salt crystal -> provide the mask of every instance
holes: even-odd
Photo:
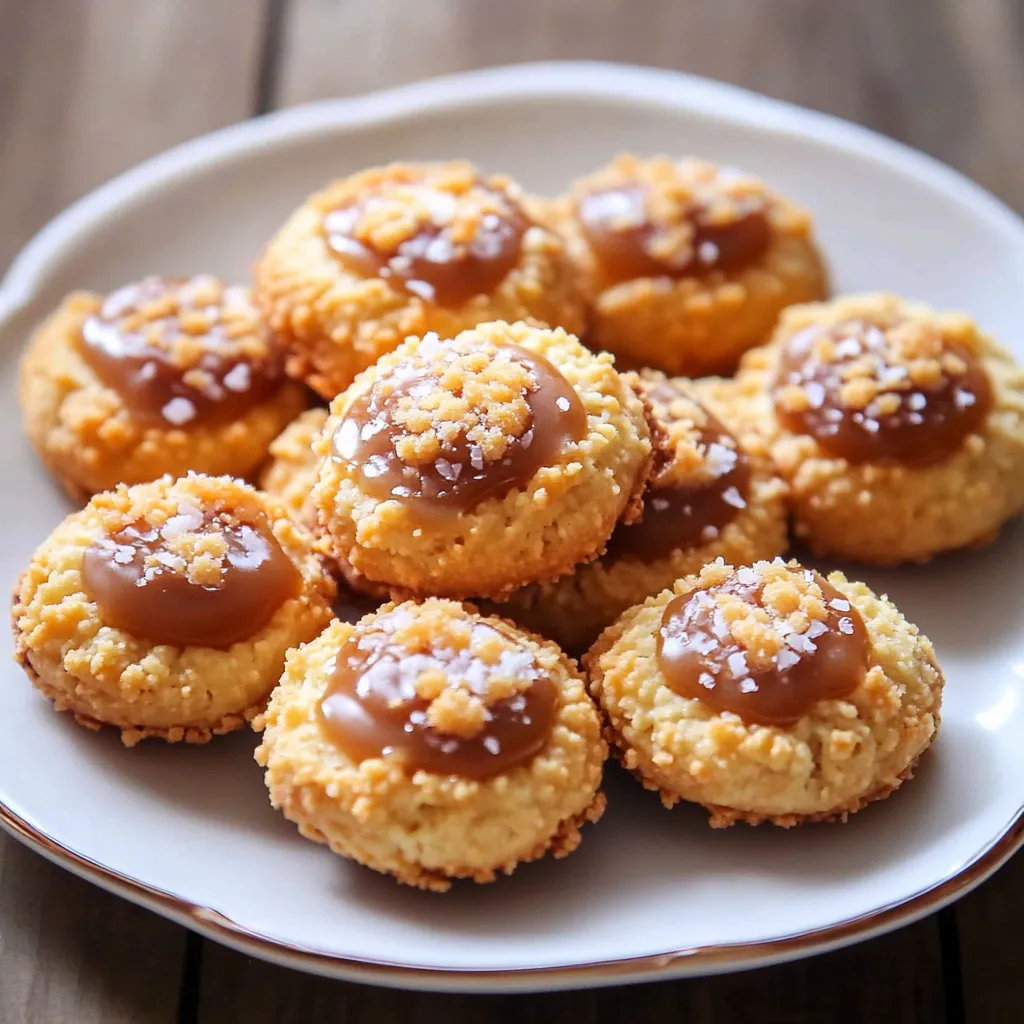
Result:
[[[853,634],[854,630],[853,622],[850,618],[844,617],[839,620],[838,627],[841,633],[848,635]]]
[[[411,279],[404,282],[407,290],[425,301],[433,301],[435,297],[435,290],[432,285],[424,281]]]
[[[926,407],[927,401],[926,396],[918,391],[907,396],[906,401],[907,406],[911,411],[918,412],[922,411]]]
[[[458,478],[463,468],[461,464],[453,463],[448,460],[439,457],[434,464],[439,475],[445,480],[449,482],[455,482]]]
[[[431,240],[423,253],[423,257],[430,262],[442,264],[451,262],[455,255],[455,248],[450,238],[443,235],[438,235]]]
[[[839,342],[835,348],[835,354],[839,357],[844,359],[857,357],[862,353],[862,347],[860,341],[856,338],[848,337]]]
[[[559,396],[555,402],[557,408],[563,412],[568,412],[571,406],[571,404],[568,398],[564,396]]]
[[[650,501],[651,508],[656,512],[663,512],[670,506],[670,502],[664,498],[652,497]]]
[[[834,598],[829,602],[830,607],[838,611],[848,611],[850,608],[850,603],[848,600],[841,598]]]
[[[785,671],[791,668],[800,661],[799,655],[787,648],[783,648],[778,654],[775,659],[775,663],[777,671]]]
[[[243,392],[249,389],[251,381],[251,371],[249,365],[241,361],[233,367],[223,378],[223,383],[226,388],[235,392]]]
[[[134,559],[134,548],[127,545],[118,545],[115,549],[113,555],[113,560],[116,564],[123,565],[131,564]]]
[[[827,395],[825,388],[820,382],[814,381],[808,381],[804,388],[805,393],[811,408],[818,409],[824,405]]]
[[[483,745],[487,751],[493,755],[498,755],[501,750],[500,742],[495,736],[486,736],[483,740]]]
[[[726,659],[728,667],[734,677],[741,677],[747,673],[748,669],[745,653],[738,651],[729,655]]]
[[[171,425],[181,426],[195,418],[196,410],[192,402],[185,398],[179,396],[171,399],[161,410],[163,416]]]
[[[698,246],[698,258],[702,263],[709,264],[715,263],[719,257],[720,253],[719,247],[711,241],[706,240]]]
[[[756,682],[750,677],[746,677],[740,681],[739,686],[740,693],[748,693],[757,692],[758,686]]]
[[[739,492],[737,488],[733,486],[725,489],[722,493],[721,497],[724,502],[737,509],[744,509],[746,506],[746,502]]]

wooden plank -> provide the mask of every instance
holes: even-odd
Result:
[[[264,1],[207,0],[185,4],[170,0],[0,0],[0,176],[4,197],[0,209],[0,268],[42,223],[72,199],[143,158],[188,137],[244,117],[251,111],[260,54]],[[176,1020],[186,931],[66,873],[5,836],[0,836],[0,1020],[5,1024],[160,1024]]]
[[[5,197],[0,209],[0,268],[32,233],[68,202],[142,159],[186,139],[250,115],[258,74],[265,0],[205,0],[197,4],[163,0],[48,0],[44,3],[0,0],[2,70],[0,74],[0,176]]]
[[[756,1024],[761,1021],[782,1022],[827,1021],[831,1024],[903,1024],[908,1021],[930,1024],[946,1021],[937,933],[932,922],[927,921],[870,942],[808,960],[728,976],[588,991],[515,996],[464,996],[398,992],[316,978],[258,962],[209,943],[204,950],[199,1024],[244,1019],[247,1024],[382,1024],[445,1021],[454,1024],[623,1024],[663,1024],[667,1021],[685,1021],[689,1024]]]
[[[1018,175],[1024,138],[1008,139],[1022,90],[1022,20],[1016,0],[856,0],[848,4],[822,4],[813,0],[690,0],[686,3],[606,0],[525,0],[500,5],[486,0],[378,0],[371,6],[327,0],[289,0],[285,14],[272,102],[280,105],[360,92],[472,67],[523,60],[590,58],[651,64],[710,75],[860,122],[915,145],[962,169],[1016,204],[1024,207],[1024,184]],[[313,979],[262,965],[225,949],[206,947],[199,1020],[213,1022],[242,1015],[251,1022],[515,1019],[589,1021],[682,1019],[711,1022],[748,1020],[933,1021],[961,1019],[958,985],[943,988],[943,955],[957,957],[955,938],[942,944],[934,918],[869,943],[809,961],[728,977],[605,992],[496,999],[397,994]],[[987,923],[998,912],[1005,933],[1020,931],[1022,909],[997,905],[1002,880],[995,880],[993,900],[981,893],[961,912],[961,938],[983,950]],[[969,955],[965,960],[964,988],[969,1005],[987,1005],[976,993]]]
[[[1019,854],[995,876],[956,905],[955,912],[961,953],[962,983],[966,1021],[990,1024],[1020,1024],[1024,1019],[1024,984],[1021,977],[1021,964],[1024,957],[1024,940],[1020,937],[1024,929],[1024,854]]]

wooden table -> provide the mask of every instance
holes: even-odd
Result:
[[[558,58],[601,58],[677,68],[724,79],[861,122],[936,155],[972,176],[1021,211],[1024,205],[1024,2],[1015,0],[484,0],[0,0],[0,268],[43,222],[71,200],[139,160],[186,138],[283,105],[370,90],[439,73],[504,62]],[[0,835],[0,1024],[172,1024],[229,1024],[421,1021],[722,1022],[1024,1022],[1024,856],[956,906],[896,933],[815,959],[723,978],[544,996],[474,997],[406,994],[316,979],[247,959],[89,885]]]

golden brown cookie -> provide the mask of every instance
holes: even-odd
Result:
[[[81,510],[67,517],[37,550],[15,589],[12,616],[16,656],[37,688],[61,710],[71,711],[79,722],[94,729],[106,723],[120,729],[126,746],[148,736],[198,743],[241,727],[259,710],[279,678],[286,650],[313,638],[329,619],[334,587],[310,545],[310,537],[290,520],[283,506],[234,478],[191,475],[99,493]]]
[[[827,296],[828,273],[813,237],[810,215],[750,175],[692,158],[675,161],[662,157],[645,160],[622,154],[608,166],[573,183],[568,199],[551,204],[551,215],[563,228],[581,287],[591,306],[589,345],[613,352],[624,367],[648,366],[673,374],[696,376],[732,370],[743,351],[764,341],[784,306]]]
[[[685,799],[706,807],[712,827],[767,821],[787,827],[811,820],[843,820],[870,801],[885,798],[910,776],[921,753],[931,744],[938,726],[943,680],[930,642],[886,599],[837,572],[825,578],[792,562],[761,562],[737,569],[719,560],[624,614],[597,642],[585,658],[591,690],[608,717],[609,737],[625,767],[661,795],[666,807]]]
[[[812,550],[876,564],[925,561],[939,552],[991,542],[1003,522],[1024,508],[1024,371],[966,316],[940,313],[889,295],[863,295],[786,310],[771,344],[747,354],[737,379],[727,420],[764,433],[779,472],[789,483],[796,530]]]
[[[331,416],[316,448],[324,458],[313,497],[335,555],[370,583],[389,587],[397,594],[499,597],[523,584],[559,577],[602,551],[618,519],[634,515],[651,464],[652,444],[644,404],[630,383],[616,372],[609,355],[595,356],[564,330],[501,323],[485,324],[445,341],[434,335],[411,339],[364,373],[332,405]]]
[[[639,520],[616,528],[604,555],[556,581],[516,591],[500,608],[501,613],[555,640],[572,653],[587,647],[623,611],[721,556],[738,565],[776,556],[787,546],[786,487],[775,474],[762,444],[744,449],[723,424],[696,399],[693,383],[683,378],[669,379],[652,371],[643,375],[643,388],[659,425],[665,456],[648,483]]]
[[[468,162],[434,164],[394,164],[335,181],[301,205],[266,248],[255,270],[255,294],[277,335],[289,351],[288,370],[330,399],[346,388],[356,375],[409,336],[434,331],[447,338],[485,321],[531,319],[577,332],[583,327],[582,308],[560,236],[534,219],[519,185],[504,176],[484,176]]]
[[[71,294],[34,332],[21,362],[19,394],[25,431],[47,468],[75,498],[84,500],[91,494],[125,483],[147,482],[164,474],[181,475],[188,471],[247,476],[264,460],[270,442],[307,404],[302,387],[284,377],[282,360],[271,345],[245,287],[227,287],[210,275],[183,279],[145,278],[103,297],[86,291]]]
[[[269,460],[260,474],[260,485],[265,491],[281,500],[295,520],[315,531],[319,529],[311,492],[317,478],[321,457],[313,450],[313,443],[319,436],[327,420],[328,410],[315,408],[303,412],[285,428],[269,447]]]
[[[308,838],[327,843],[333,851],[415,887],[444,891],[455,877],[487,882],[549,852],[560,858],[579,844],[581,824],[601,817],[605,800],[599,789],[607,747],[601,738],[599,716],[575,667],[556,646],[454,602],[432,599],[386,606],[355,624],[334,622],[313,642],[290,652],[282,679],[257,727],[266,729],[255,759],[264,767],[271,800]]]

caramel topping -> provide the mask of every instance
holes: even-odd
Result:
[[[817,701],[845,697],[860,684],[868,667],[869,641],[863,620],[851,602],[815,571],[790,569],[779,563],[760,563],[733,571],[722,582],[673,599],[665,609],[658,637],[659,666],[669,687],[684,697],[699,700],[716,712],[732,712],[748,722],[772,725],[791,725],[805,715]]]
[[[582,183],[576,194],[576,209],[586,240],[605,274],[615,282],[647,277],[681,277],[742,270],[759,261],[771,243],[770,199],[760,181],[701,161],[687,160],[675,163],[662,159],[645,163],[622,157],[607,170]]]
[[[642,515],[638,522],[617,527],[609,542],[606,558],[630,557],[649,562],[666,557],[674,551],[708,543],[746,506],[750,488],[750,466],[745,454],[721,422],[694,399],[668,381],[645,384],[644,389],[652,403],[656,416],[667,430],[673,451],[672,458],[655,473],[645,493]]]
[[[978,357],[963,345],[946,340],[937,324],[895,317],[878,321],[850,320],[831,325],[808,327],[789,338],[782,351],[773,390],[776,415],[787,430],[812,436],[828,452],[854,463],[894,461],[912,465],[928,465],[949,456],[985,418],[992,404],[992,383]]]
[[[399,760],[410,773],[418,770],[484,780],[531,759],[548,741],[557,714],[558,686],[537,663],[533,653],[493,625],[465,618],[449,618],[430,605],[402,605],[374,617],[371,625],[360,625],[338,653],[333,672],[319,707],[321,727],[334,744],[355,762],[383,756]]]
[[[225,287],[210,275],[177,280],[151,276],[109,294],[98,313],[88,318],[82,326],[81,353],[102,383],[116,391],[134,418],[167,428],[229,422],[274,394],[283,382],[281,357],[270,348],[245,287]]]
[[[454,308],[476,296],[491,292],[518,263],[523,236],[530,222],[517,200],[513,184],[501,178],[483,182],[470,166],[458,164],[426,171],[416,180],[382,178],[361,198],[325,214],[322,227],[329,248],[348,271],[364,277],[378,276],[401,290],[425,300]]]
[[[263,514],[253,515],[248,523],[226,513],[206,510],[183,499],[177,513],[158,526],[142,519],[100,539],[84,552],[83,577],[86,591],[97,604],[106,623],[137,638],[181,648],[196,646],[225,649],[259,632],[284,602],[301,592],[301,574],[276,541]]]
[[[525,486],[539,468],[554,463],[565,444],[581,441],[587,434],[587,415],[579,396],[555,367],[543,357],[512,344],[464,346],[440,342],[436,335],[426,336],[414,356],[353,401],[332,437],[332,457],[348,464],[357,472],[362,490],[377,500],[397,499],[423,516],[452,514],[469,511],[486,499],[502,497],[514,488]]]

